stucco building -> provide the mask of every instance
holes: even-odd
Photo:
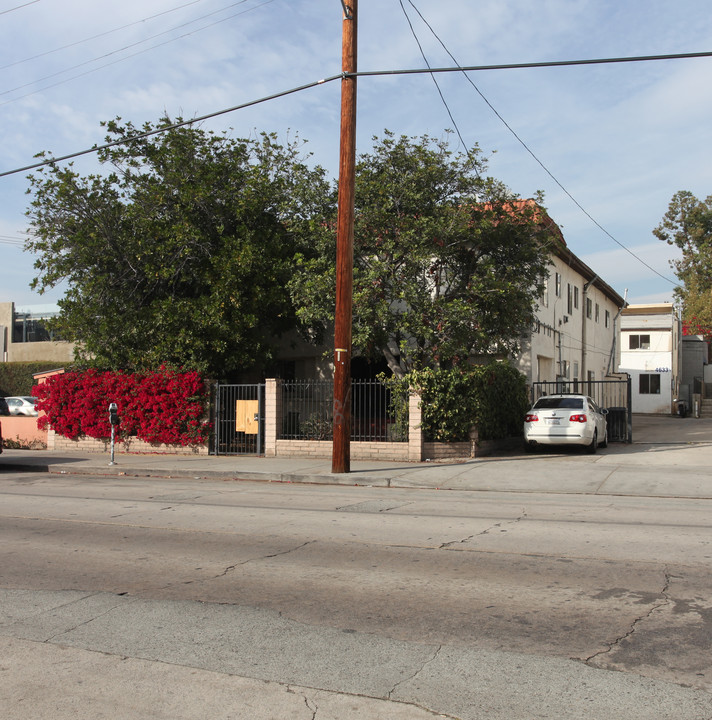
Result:
[[[0,362],[51,362],[60,365],[70,362],[73,358],[74,344],[52,338],[44,323],[57,312],[43,308],[17,308],[13,302],[0,303]]]
[[[635,413],[667,414],[673,412],[673,400],[679,396],[682,364],[681,320],[676,308],[670,303],[630,305],[622,311],[620,339],[621,351],[619,370],[630,374],[632,381],[632,406]]]
[[[527,378],[529,383],[563,381],[599,381],[616,372],[616,345],[617,320],[626,301],[593,270],[568,249],[557,225],[550,221],[552,230],[559,238],[551,257],[552,266],[544,292],[540,298],[532,298],[537,304],[535,323],[523,342],[522,351],[516,362],[517,367]]]

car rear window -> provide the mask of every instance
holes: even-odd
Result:
[[[561,398],[555,397],[543,397],[537,401],[534,407],[536,409],[554,409],[558,408],[571,409],[583,409],[583,399],[579,397],[565,397]]]

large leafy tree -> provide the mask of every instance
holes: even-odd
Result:
[[[534,300],[540,294],[547,271],[551,237],[545,226],[545,213],[537,203],[520,201],[499,182],[483,176],[485,165],[478,149],[465,153],[453,153],[446,142],[429,137],[411,138],[386,132],[383,138],[374,138],[374,151],[361,155],[357,164],[354,253],[354,312],[353,343],[358,353],[385,357],[394,375],[401,376],[415,369],[453,367],[473,354],[506,354],[516,352],[523,331],[533,318]],[[333,320],[335,246],[333,233],[321,233],[316,257],[300,256],[291,288],[303,323],[323,334]]]
[[[676,296],[683,302],[683,319],[686,325],[696,332],[712,336],[712,195],[700,202],[690,191],[680,191],[674,195],[660,224],[653,232],[657,238],[679,248],[682,252],[681,258],[670,262],[682,284],[676,290]]]
[[[98,367],[131,369],[154,368],[166,362],[223,376],[268,359],[276,336],[295,325],[295,314],[285,289],[295,256],[310,243],[312,221],[329,210],[330,188],[320,168],[311,169],[303,162],[297,141],[282,147],[271,134],[242,140],[188,126],[151,135],[155,130],[172,124],[166,117],[156,125],[147,124],[139,129],[118,120],[107,123],[108,141],[121,143],[98,152],[98,160],[107,171],[82,177],[72,168],[51,164],[30,178],[32,199],[28,212],[33,236],[26,248],[37,255],[34,287],[43,291],[65,281],[68,286],[56,327],[66,339],[78,341],[79,355]]]

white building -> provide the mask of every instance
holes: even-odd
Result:
[[[535,323],[523,345],[523,350],[517,361],[517,367],[527,378],[529,383],[567,380],[571,383],[602,380],[616,371],[616,322],[625,302],[603,279],[568,249],[558,227],[547,217],[548,222],[558,239],[546,288],[538,303]]]
[[[632,381],[632,411],[638,413],[667,414],[673,412],[673,402],[680,390],[680,382],[682,347],[681,336],[681,320],[675,307],[670,302],[660,304],[630,305],[622,311],[620,331],[621,342],[620,371],[630,374]]]

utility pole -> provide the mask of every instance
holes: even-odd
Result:
[[[335,333],[334,338],[334,380],[332,473],[350,473],[352,307],[355,159],[356,139],[356,77],[350,74],[357,72],[357,0],[341,0],[344,12],[342,34],[342,61],[340,151],[337,230]]]

